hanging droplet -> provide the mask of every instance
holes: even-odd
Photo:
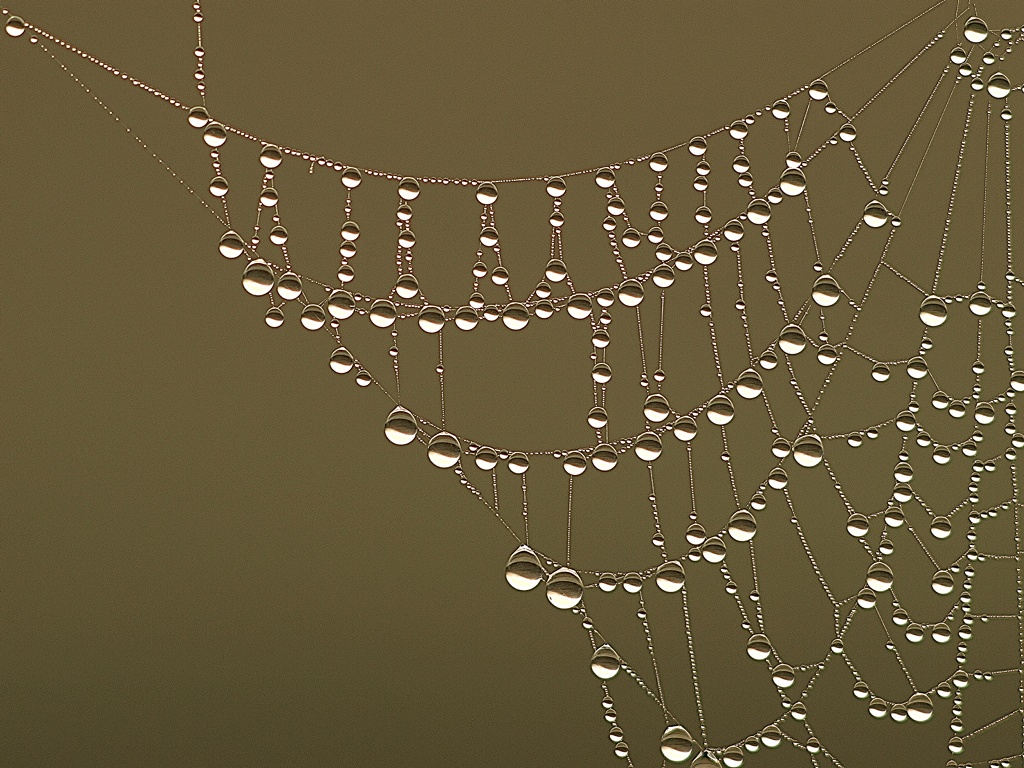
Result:
[[[405,274],[400,276],[396,282],[395,291],[401,299],[412,299],[418,294],[420,290],[417,278],[411,274]]]
[[[340,230],[340,235],[342,239],[348,242],[354,242],[360,237],[360,228],[356,222],[349,220],[343,224]]]
[[[780,688],[790,688],[795,682],[795,671],[789,664],[780,664],[772,669],[772,679],[776,686]]]
[[[344,347],[339,347],[333,351],[329,361],[332,371],[341,374],[349,372],[352,368],[354,364],[354,359],[349,351]]]
[[[680,591],[684,584],[685,574],[682,564],[678,561],[669,561],[661,565],[657,570],[655,576],[655,581],[658,587],[663,591],[667,593],[674,593]]]
[[[714,263],[717,258],[718,254],[717,246],[710,240],[702,240],[694,247],[693,256],[694,260],[699,264],[706,266]]]
[[[11,15],[8,19],[5,25],[5,30],[8,35],[13,38],[17,38],[24,34],[27,26],[21,17]]]
[[[528,471],[530,464],[528,456],[522,452],[515,452],[509,456],[507,464],[509,470],[514,474],[520,475],[524,474]]]
[[[952,527],[951,522],[947,516],[937,516],[932,519],[930,527],[930,532],[935,538],[942,539],[948,538],[952,532]]]
[[[207,110],[201,106],[197,106],[190,109],[188,115],[188,121],[191,126],[198,129],[206,126],[210,121],[210,116]]]
[[[943,300],[937,296],[931,295],[925,298],[920,305],[919,314],[922,323],[930,327],[935,327],[940,326],[946,321],[947,315],[947,309]]]
[[[972,313],[977,316],[985,316],[991,311],[993,304],[992,299],[984,292],[980,291],[973,294],[969,300],[969,308]]]
[[[602,168],[597,172],[595,180],[598,186],[606,189],[612,187],[615,182],[615,173],[609,168]]]
[[[633,307],[637,306],[643,301],[644,295],[644,291],[640,282],[634,279],[630,279],[623,282],[618,289],[618,298],[621,303],[626,306]]]
[[[578,451],[571,451],[565,455],[562,462],[563,470],[571,476],[577,476],[583,473],[587,467],[587,463],[586,459],[582,453]]]
[[[797,439],[793,446],[793,453],[794,459],[800,466],[807,467],[813,467],[818,465],[823,460],[823,447],[820,438],[815,435],[806,435]]]
[[[761,377],[755,370],[748,368],[741,374],[737,380],[736,387],[737,394],[746,399],[753,399],[759,396],[763,390],[763,381]]]
[[[280,246],[286,244],[289,236],[286,228],[279,225],[274,227],[270,230],[269,237],[271,243]]]
[[[445,469],[453,467],[458,463],[461,457],[461,444],[457,437],[449,433],[440,432],[430,439],[427,448],[428,457],[431,463],[440,468]]]
[[[554,198],[558,198],[564,195],[566,189],[566,185],[563,179],[559,177],[549,178],[546,184],[546,190],[548,195]]]
[[[362,180],[361,172],[357,168],[351,167],[345,167],[341,176],[341,183],[348,189],[353,189],[359,186]]]
[[[659,423],[665,420],[671,414],[671,408],[666,398],[662,394],[655,393],[648,396],[646,399],[643,410],[645,418],[652,422]]]
[[[267,187],[262,190],[259,197],[260,203],[263,207],[272,207],[277,205],[279,201],[279,197],[275,188]]]
[[[554,607],[565,610],[576,607],[581,601],[583,596],[583,587],[581,579],[575,571],[568,568],[562,567],[553,572],[548,578],[546,586],[546,595],[548,600]]]
[[[778,343],[781,350],[785,353],[791,355],[799,354],[805,349],[807,342],[806,336],[802,328],[797,325],[790,324],[784,327],[779,337]]]
[[[479,316],[476,310],[470,306],[464,306],[457,309],[455,313],[455,323],[458,328],[466,331],[474,329],[477,325],[479,321]]]
[[[690,768],[721,768],[720,762],[709,752],[703,750],[691,764]]]
[[[264,296],[272,290],[275,282],[273,272],[267,263],[261,259],[254,259],[248,263],[243,273],[242,280],[243,288],[250,294],[254,296]]]
[[[828,96],[828,88],[825,82],[819,79],[811,83],[809,87],[808,93],[810,97],[815,100],[825,100]]]
[[[682,416],[672,425],[673,433],[677,439],[687,442],[693,439],[697,433],[697,425],[695,420],[689,416]]]
[[[707,142],[703,137],[697,137],[692,138],[688,145],[688,151],[695,156],[703,156],[707,150]]]
[[[227,132],[222,124],[214,122],[210,122],[206,126],[203,132],[203,139],[206,144],[212,148],[217,148],[221,146],[226,142],[227,136]]]
[[[439,307],[431,305],[427,305],[422,308],[418,315],[418,324],[421,329],[428,333],[438,333],[443,329],[445,321],[443,310]]]
[[[1010,82],[1006,75],[1000,72],[996,72],[988,80],[986,88],[990,96],[1001,99],[1007,97],[1012,90]]]
[[[278,307],[271,306],[265,315],[265,321],[268,326],[272,328],[277,328],[283,325],[285,318],[283,311]]]
[[[570,316],[576,319],[584,319],[590,317],[593,307],[591,298],[585,294],[575,294],[569,298],[567,306],[567,311]]]
[[[418,433],[418,426],[415,416],[409,411],[401,407],[396,407],[389,415],[386,421],[384,431],[388,440],[395,445],[406,445],[414,441]]]
[[[660,288],[666,288],[671,286],[675,280],[675,274],[672,268],[665,264],[660,264],[652,271],[651,278],[653,283]]]
[[[695,748],[692,738],[688,731],[682,725],[669,725],[665,730],[661,738],[661,752],[665,759],[674,763],[680,763],[689,759]]]
[[[281,165],[283,158],[283,154],[277,146],[267,144],[263,146],[259,158],[261,165],[268,169],[274,169]]]
[[[876,561],[868,568],[866,580],[867,586],[876,592],[886,591],[891,588],[894,578],[891,568],[885,563],[880,561]]]
[[[771,217],[771,209],[769,203],[763,199],[755,199],[748,204],[747,211],[747,219],[752,223],[756,225],[762,225],[767,223]]]
[[[888,212],[884,206],[876,200],[867,204],[864,210],[862,218],[864,223],[871,228],[878,228],[884,226],[888,221]]]
[[[547,280],[557,283],[563,281],[567,276],[567,270],[566,266],[562,260],[556,258],[549,261],[545,269],[545,276]]]
[[[797,196],[801,194],[805,191],[807,182],[803,171],[798,168],[789,169],[783,173],[780,179],[779,187],[784,194],[788,196]]]
[[[932,590],[936,593],[942,595],[950,594],[954,590],[955,583],[952,576],[949,571],[943,570],[939,570],[934,575],[931,582]]]
[[[227,258],[232,259],[236,258],[242,254],[244,250],[244,244],[240,236],[231,229],[221,237],[219,244],[219,250],[222,255]]]
[[[523,303],[514,302],[507,305],[502,313],[502,321],[505,326],[512,330],[521,330],[527,326],[530,317],[529,312]]]
[[[606,643],[596,649],[591,659],[591,669],[595,676],[602,680],[608,680],[614,678],[618,673],[621,667],[621,659],[611,646]]]
[[[221,198],[225,197],[229,191],[229,186],[227,180],[221,176],[217,176],[212,179],[209,186],[210,194],[216,197]]]
[[[933,711],[933,705],[929,696],[924,693],[916,693],[907,701],[906,708],[910,719],[916,722],[926,722],[932,717]]]
[[[623,231],[621,238],[622,243],[625,247],[632,248],[639,246],[642,241],[642,237],[637,229],[630,227]]]
[[[709,403],[706,413],[708,419],[711,423],[722,426],[727,424],[733,419],[735,411],[732,401],[726,395],[717,395]]]
[[[420,192],[420,185],[414,178],[406,177],[400,181],[398,188],[398,193],[401,199],[407,201],[411,201],[417,198]]]
[[[608,415],[605,409],[596,405],[588,414],[587,421],[590,426],[595,429],[600,429],[606,426],[608,422]]]
[[[339,319],[346,319],[354,314],[355,308],[355,303],[353,297],[348,291],[337,289],[332,291],[328,298],[327,309],[329,314],[333,317]]]
[[[978,17],[972,16],[966,21],[964,29],[964,38],[971,43],[976,44],[984,42],[989,37],[989,30],[985,21]]]
[[[614,469],[617,463],[618,455],[616,451],[611,445],[605,444],[601,444],[596,447],[591,455],[591,462],[595,468],[600,471],[606,472]]]
[[[851,123],[845,123],[839,130],[838,134],[840,139],[846,142],[852,142],[856,139],[857,133],[856,129]]]
[[[294,272],[289,271],[281,275],[277,284],[277,290],[278,294],[282,299],[290,301],[299,297],[302,293],[302,286],[300,277]]]
[[[762,634],[754,634],[749,639],[746,647],[748,656],[756,661],[764,661],[771,655],[772,647],[767,637]]]
[[[477,451],[474,457],[475,464],[480,469],[484,471],[491,471],[497,466],[499,459],[498,453],[495,450],[488,447],[480,447]]]
[[[300,323],[308,330],[314,331],[322,328],[326,322],[326,315],[322,307],[318,303],[305,306],[300,316]]]
[[[779,100],[774,103],[771,109],[772,115],[778,119],[784,119],[789,117],[791,111],[790,106],[786,100]]]
[[[754,516],[748,510],[742,509],[732,515],[728,523],[727,531],[730,537],[736,541],[741,542],[749,541],[755,537],[757,528]]]
[[[505,571],[505,576],[509,585],[519,591],[528,591],[534,589],[543,580],[544,572],[539,559],[535,552],[526,545],[522,545],[513,552],[508,561]]]
[[[390,300],[380,299],[372,304],[369,313],[369,319],[374,326],[381,328],[389,327],[394,323],[397,317],[397,311],[394,304]]]
[[[841,297],[841,290],[836,280],[828,274],[817,277],[812,289],[812,298],[816,304],[822,307],[829,307],[835,305]]]
[[[653,461],[660,457],[662,450],[662,443],[660,438],[657,434],[650,432],[646,432],[639,436],[634,446],[634,451],[638,457],[643,461]]]
[[[476,198],[481,205],[491,205],[498,199],[498,193],[496,187],[490,183],[483,183],[478,186],[476,190]]]

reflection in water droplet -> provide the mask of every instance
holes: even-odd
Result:
[[[658,587],[663,591],[667,593],[674,593],[680,591],[684,585],[685,575],[682,564],[678,561],[670,561],[663,564],[656,570],[655,581]]]
[[[591,669],[595,676],[603,680],[608,680],[614,678],[618,673],[621,667],[621,660],[617,653],[608,644],[604,644],[596,649],[591,659]]]
[[[588,414],[587,421],[590,426],[596,429],[600,429],[607,425],[608,421],[608,415],[605,409],[596,405]]]
[[[220,175],[212,179],[209,186],[209,190],[212,195],[219,198],[225,197],[229,191],[229,185],[226,179]]]
[[[888,212],[884,206],[876,200],[868,203],[864,210],[862,218],[864,223],[871,228],[878,228],[884,226],[888,221]]]
[[[820,438],[815,435],[806,435],[796,440],[793,446],[793,455],[795,460],[800,466],[807,467],[813,467],[818,465],[823,460],[823,447]]]
[[[301,280],[297,274],[289,271],[281,275],[277,284],[277,292],[282,299],[290,301],[298,298],[302,293],[302,287]]]
[[[693,258],[697,263],[705,266],[713,263],[716,261],[718,254],[717,246],[710,240],[702,240],[694,247]]]
[[[624,282],[619,286],[618,293],[618,298],[621,303],[626,306],[633,307],[637,306],[643,301],[644,295],[644,291],[642,285],[636,279],[631,279]]]
[[[5,30],[8,35],[14,38],[20,37],[26,31],[26,24],[19,16],[10,16],[5,25]]]
[[[280,166],[283,160],[283,155],[280,149],[276,146],[267,144],[262,147],[259,159],[262,166],[269,169],[272,169]]]
[[[916,693],[907,701],[906,708],[910,719],[916,722],[924,722],[930,719],[933,713],[933,705],[929,696],[924,693]]]
[[[946,321],[947,315],[947,309],[943,300],[937,296],[931,295],[925,298],[920,305],[919,314],[921,322],[930,327],[936,327],[941,325]]]
[[[747,653],[749,657],[757,661],[761,661],[765,660],[770,656],[772,649],[771,645],[767,637],[762,634],[754,634],[749,639],[747,645]]]
[[[565,455],[563,459],[563,468],[566,473],[572,476],[577,476],[583,473],[587,467],[587,463],[586,459],[582,453],[578,451],[572,451]]]
[[[222,124],[214,122],[209,122],[206,126],[203,132],[203,139],[206,144],[213,148],[217,148],[223,145],[227,139],[227,132]]]
[[[867,572],[866,582],[868,587],[877,592],[890,590],[894,579],[891,568],[885,563],[880,561],[875,561],[869,568]]]
[[[407,201],[411,201],[417,198],[420,192],[420,185],[416,180],[410,177],[406,177],[401,180],[398,187],[398,193],[401,199]]]
[[[344,347],[338,347],[332,354],[329,363],[332,370],[337,373],[344,374],[351,370],[354,364],[354,360],[350,352]]]
[[[799,168],[794,169],[790,169],[783,173],[780,179],[779,187],[784,194],[788,196],[797,196],[803,193],[806,188],[806,178],[804,174]]]
[[[300,316],[300,321],[304,328],[313,331],[318,330],[323,327],[326,321],[326,315],[322,307],[318,303],[305,306]]]
[[[707,150],[707,141],[702,137],[695,137],[689,142],[688,151],[695,156],[703,156]]]
[[[812,289],[812,298],[817,305],[824,307],[829,307],[835,305],[839,300],[841,296],[841,290],[836,280],[829,275],[823,275],[816,279]]]
[[[687,730],[680,725],[669,725],[665,730],[661,738],[661,751],[663,756],[671,762],[678,763],[686,761],[693,753],[695,746],[691,736]]]
[[[697,435],[697,427],[696,422],[691,416],[683,416],[676,421],[673,425],[673,434],[680,440],[689,442]]]
[[[270,230],[269,237],[271,243],[281,246],[288,242],[288,232],[286,228],[282,226],[275,226]]]
[[[949,571],[943,570],[939,570],[934,575],[931,582],[932,590],[936,593],[942,595],[950,594],[954,590],[955,583],[952,576]]]
[[[964,33],[965,39],[974,44],[983,42],[989,37],[989,30],[985,21],[978,17],[972,15],[965,24]]]
[[[802,328],[797,325],[791,324],[784,327],[780,334],[778,343],[781,350],[785,353],[791,355],[799,354],[805,349],[807,342],[806,336]]]
[[[420,311],[417,318],[417,323],[422,330],[428,333],[438,333],[443,329],[445,320],[443,311],[439,307],[431,305],[426,305]]]
[[[430,439],[427,448],[428,457],[431,463],[440,468],[447,469],[455,466],[461,458],[461,444],[457,437],[449,433],[441,432]]]
[[[752,399],[757,397],[763,392],[763,382],[761,377],[755,370],[748,368],[739,377],[736,384],[736,390],[739,395],[745,399]]]
[[[708,420],[717,425],[724,425],[729,423],[733,418],[735,412],[732,401],[726,395],[719,395],[711,399],[709,403],[706,413]]]
[[[727,531],[730,537],[736,541],[743,542],[749,541],[755,536],[757,527],[755,518],[749,511],[741,509],[732,515],[728,523]]]
[[[1011,91],[1011,85],[1008,77],[999,71],[990,77],[986,87],[989,95],[995,98],[1005,98]]]
[[[600,471],[611,471],[617,464],[618,455],[614,448],[607,444],[601,444],[596,447],[591,455],[591,462],[595,468]]]
[[[808,93],[811,98],[815,100],[825,100],[828,96],[828,88],[825,82],[821,80],[815,80],[809,87]]]
[[[575,294],[569,298],[567,306],[567,311],[570,316],[576,319],[584,319],[590,317],[593,306],[590,297],[585,294]]]
[[[256,259],[248,263],[243,273],[242,281],[244,289],[253,296],[262,296],[268,294],[274,287],[274,276],[273,272],[267,263],[261,259]]]
[[[201,106],[197,106],[190,109],[188,115],[188,121],[191,126],[195,128],[203,128],[210,122],[210,118],[209,114],[205,108]]]
[[[219,250],[222,255],[227,258],[232,259],[236,258],[242,254],[244,250],[244,245],[242,240],[238,234],[231,229],[221,237],[219,244]]]
[[[539,558],[529,546],[523,545],[515,550],[510,557],[506,566],[505,575],[508,584],[518,591],[528,591],[534,588],[542,581],[544,574]]]
[[[272,328],[277,328],[283,325],[285,319],[283,311],[278,307],[271,307],[267,312],[265,316],[265,321],[268,326]]]
[[[747,217],[750,222],[756,225],[762,225],[768,222],[771,217],[771,209],[769,203],[763,199],[755,199],[748,204],[747,211]]]
[[[556,570],[548,577],[546,588],[546,595],[549,602],[558,609],[570,609],[575,607],[581,602],[583,595],[583,587],[581,579],[575,571],[564,567]]]
[[[648,396],[645,402],[643,410],[646,419],[655,423],[659,423],[665,420],[672,411],[667,400],[663,395],[656,393]]]
[[[380,299],[373,303],[369,312],[369,318],[372,324],[380,328],[388,327],[394,323],[397,317],[397,311],[394,304],[388,300]]]
[[[526,327],[529,321],[530,314],[524,304],[518,303],[510,303],[505,308],[502,314],[502,321],[505,326],[512,330],[520,330]]]
[[[845,123],[839,130],[838,134],[840,139],[846,142],[851,142],[855,140],[857,135],[856,129],[851,123]]]
[[[476,192],[476,199],[483,205],[488,205],[492,204],[497,200],[498,194],[496,187],[490,183],[483,183],[478,186]]]
[[[706,561],[713,563],[720,563],[726,558],[727,550],[724,541],[719,537],[715,536],[708,539],[701,547],[701,554]]]
[[[719,761],[710,752],[702,751],[692,763],[690,768],[721,768]]]

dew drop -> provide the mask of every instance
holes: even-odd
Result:
[[[878,228],[884,226],[888,221],[889,214],[885,207],[876,200],[867,204],[862,215],[863,222],[868,226],[872,228]]]
[[[919,315],[921,322],[930,327],[935,327],[940,326],[946,321],[947,315],[947,309],[942,299],[933,295],[925,297],[920,306]]]
[[[546,596],[548,600],[554,607],[565,610],[576,607],[581,601],[583,596],[583,586],[579,575],[573,570],[564,567],[556,570],[548,577],[546,585]]]
[[[398,193],[400,198],[406,201],[411,201],[417,198],[420,192],[420,186],[417,180],[410,177],[405,177],[400,182],[398,188]]]
[[[779,187],[784,194],[788,196],[798,196],[803,193],[806,188],[806,178],[802,170],[796,168],[785,171],[780,179]]]
[[[660,457],[662,450],[662,443],[660,438],[657,434],[650,432],[646,432],[639,436],[634,446],[634,453],[643,461],[653,461]]]
[[[729,536],[734,540],[740,542],[747,542],[754,538],[757,528],[756,521],[753,515],[749,511],[741,509],[734,513],[729,520],[727,530]]]
[[[739,377],[736,384],[736,390],[739,395],[745,399],[753,399],[759,396],[763,390],[763,382],[759,373],[751,368],[747,368]]]
[[[215,122],[209,122],[206,126],[203,132],[203,140],[209,147],[216,148],[221,146],[227,141],[227,133],[223,125]]]
[[[749,639],[746,648],[748,656],[756,661],[761,661],[765,660],[770,656],[772,649],[771,645],[767,637],[762,634],[754,634]]]
[[[876,561],[868,568],[866,579],[867,586],[876,592],[886,591],[891,588],[894,578],[891,568],[885,563],[880,561]]]
[[[582,453],[578,451],[570,451],[563,459],[562,465],[565,472],[571,476],[577,476],[583,473],[587,467],[587,463],[586,459]]]
[[[621,667],[621,659],[611,646],[606,643],[596,649],[591,659],[591,669],[595,676],[602,680],[608,680],[614,678],[618,673]]]
[[[539,559],[535,552],[526,545],[522,545],[515,550],[510,557],[506,566],[505,573],[506,580],[511,587],[519,591],[528,591],[534,589],[543,579],[544,573]]]
[[[967,41],[973,44],[983,43],[989,36],[989,30],[985,21],[978,17],[972,16],[966,21],[964,29],[964,36]]]
[[[813,467],[818,465],[823,460],[823,449],[821,441],[819,437],[815,435],[806,435],[796,440],[793,446],[793,453],[794,459],[800,466],[807,467]]]
[[[314,331],[322,328],[326,322],[326,315],[322,307],[318,303],[305,306],[300,316],[300,323],[308,330]]]
[[[263,296],[270,293],[274,285],[274,276],[273,272],[267,263],[261,259],[254,259],[248,263],[243,273],[242,280],[243,288],[250,294],[254,296]]]
[[[201,106],[197,106],[190,109],[188,115],[188,121],[191,126],[195,128],[203,128],[210,122],[210,118],[209,114],[205,108]]]
[[[781,350],[785,353],[791,355],[799,354],[805,349],[807,342],[806,336],[802,328],[797,325],[791,324],[784,327],[779,337],[778,343]]]
[[[396,407],[389,415],[385,424],[385,435],[390,442],[396,445],[406,445],[414,441],[418,433],[418,426],[414,415],[403,407]]]
[[[666,760],[675,763],[684,762],[690,758],[694,751],[695,745],[689,732],[682,725],[674,724],[666,727],[661,738],[661,753]]]
[[[281,165],[283,159],[283,155],[280,149],[276,146],[267,144],[263,146],[259,158],[261,165],[268,169],[274,169]]]
[[[440,432],[430,439],[427,448],[428,458],[433,465],[443,469],[454,467],[459,461],[461,457],[461,444],[457,437],[449,433]]]
[[[816,279],[812,289],[812,297],[815,303],[822,307],[829,307],[835,305],[841,297],[841,290],[836,280],[829,275],[823,275]]]
[[[244,244],[240,236],[232,230],[228,230],[221,238],[219,242],[219,250],[222,255],[227,258],[232,259],[239,257],[244,251]]]
[[[26,30],[26,25],[22,18],[11,15],[8,19],[5,25],[5,31],[10,37],[15,38],[22,36]]]
[[[612,470],[617,465],[618,455],[616,451],[611,445],[605,444],[600,444],[594,450],[590,458],[594,468],[600,471],[605,472]]]
[[[986,88],[990,96],[1001,99],[1007,97],[1012,90],[1010,82],[1006,75],[1000,72],[992,74],[987,83]]]
[[[394,304],[390,301],[385,299],[379,299],[372,304],[369,313],[369,319],[374,326],[381,328],[385,328],[391,326],[395,321],[397,317],[397,311]]]
[[[729,423],[734,418],[734,407],[732,402],[726,395],[717,395],[709,403],[706,413],[708,419],[711,423],[722,426]]]
[[[424,331],[431,334],[440,332],[444,326],[444,314],[440,307],[431,305],[427,305],[420,310],[417,320],[419,327]]]

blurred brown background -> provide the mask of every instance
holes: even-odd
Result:
[[[0,765],[13,766],[614,765],[579,619],[550,609],[540,594],[514,594],[501,575],[514,541],[474,498],[412,448],[395,449],[381,435],[387,400],[329,372],[327,338],[301,330],[294,314],[279,332],[263,325],[264,304],[239,288],[240,266],[215,255],[221,227],[41,51],[6,37],[0,42],[4,291],[2,306],[0,601]],[[208,104],[216,117],[255,134],[356,165],[410,174],[477,177],[547,174],[600,165],[669,146],[742,117],[825,72],[927,7],[925,2],[628,3],[292,2],[206,3]],[[446,341],[449,426],[484,442],[535,449],[584,444],[589,394],[587,328],[559,317],[518,337],[491,327]],[[194,28],[187,3],[24,1],[10,11],[188,103],[194,100]],[[745,658],[735,609],[713,574],[694,580],[710,737],[717,745],[747,734],[779,706],[762,668]],[[906,767],[945,764],[948,701],[928,725],[877,723],[849,693],[853,680],[840,664],[822,680],[811,722],[847,768],[888,763],[897,742]],[[621,569],[654,563],[642,466],[625,461],[598,486],[579,481],[574,546],[583,568]],[[761,519],[766,607],[800,659],[811,662],[827,648],[832,618],[823,599],[777,500]],[[187,182],[203,194],[210,174],[204,146],[181,114],[80,61],[60,58]],[[422,282],[460,304],[468,296],[476,222],[471,196],[428,187],[415,204]],[[341,201],[335,177],[289,162],[278,179],[299,269],[325,279],[333,271]],[[502,194],[497,210],[518,296],[528,294],[547,259],[545,199],[539,188]],[[951,33],[890,104],[863,119],[861,150],[872,164],[887,167],[955,42]],[[367,293],[389,288],[394,190],[368,182],[354,195],[355,219],[366,222],[356,269]],[[955,13],[949,2],[849,76],[830,79],[836,101],[856,107]],[[864,553],[843,531],[844,520],[826,485],[805,509],[822,561],[832,563],[844,597],[862,579]],[[615,279],[601,239],[597,189],[590,180],[569,188],[581,233],[567,244],[567,261],[584,288]],[[941,145],[947,162],[914,193],[933,240],[898,239],[906,269],[927,280],[950,183],[961,108]],[[816,217],[832,256],[870,195],[845,156]],[[693,289],[678,303],[678,334],[666,337],[678,377],[704,393],[709,357]],[[848,429],[903,406],[907,379],[899,372],[886,390],[863,369],[832,405]],[[638,767],[654,764],[660,716],[627,680],[615,680],[617,706]],[[531,533],[555,556],[564,546],[564,478],[539,473],[531,491]],[[411,330],[403,335],[403,390],[416,407],[436,418],[430,345]],[[236,214],[248,227],[258,184],[254,148],[233,137],[224,151]],[[879,490],[865,504],[884,504],[897,443],[869,459],[840,446],[847,477],[878,478]],[[679,633],[665,625],[663,676],[683,714],[693,709]],[[619,321],[624,393],[613,435],[640,426],[628,321]],[[644,648],[630,598],[610,595],[606,612],[624,647]],[[352,346],[391,387],[383,333],[354,330]],[[900,328],[883,312],[873,314],[877,357],[909,356]],[[976,726],[1016,705],[1013,679],[974,701]],[[1010,667],[1016,664],[1016,628],[1004,624],[977,644]],[[704,488],[701,502],[719,526],[733,509],[725,481]],[[974,336],[962,325],[942,338],[948,358],[970,366]],[[1014,611],[1012,568],[992,576],[990,611]],[[808,765],[807,755],[787,748],[748,757],[748,765]],[[1019,719],[982,746],[989,755],[1020,751]],[[929,684],[952,671],[948,646],[915,667]],[[993,29],[1018,23],[1008,2],[981,8]],[[806,243],[789,258],[804,292],[813,278]],[[688,492],[663,473],[664,509],[684,508]],[[965,247],[948,269],[969,285],[977,253]],[[669,176],[683,189],[692,174],[692,157],[675,152]],[[752,313],[774,307],[757,273],[750,276]],[[651,179],[633,182],[634,218],[643,218]],[[917,553],[907,572],[921,577],[926,601],[930,565]],[[502,485],[508,521],[518,520],[515,483]],[[872,634],[862,639],[868,669],[882,650]],[[761,188],[773,184],[783,156],[775,150]],[[766,322],[753,330],[764,343],[777,331]],[[692,192],[671,221],[689,220]],[[924,144],[901,169],[907,182]],[[883,689],[891,658],[875,669]],[[962,473],[948,497],[963,497]],[[998,269],[987,280],[1002,291]]]

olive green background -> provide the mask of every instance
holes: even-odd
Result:
[[[273,332],[261,321],[266,304],[239,289],[240,266],[215,254],[221,226],[26,37],[0,40],[0,187],[3,267],[0,486],[0,766],[593,766],[615,765],[579,619],[506,587],[501,568],[516,542],[475,499],[413,447],[394,448],[380,434],[390,401],[328,371],[328,339],[299,328],[294,306],[285,327]],[[734,120],[813,79],[928,6],[922,2],[437,2],[271,2],[206,3],[208,105],[216,118],[260,136],[356,165],[405,174],[481,178],[555,173],[596,166],[670,146]],[[490,326],[446,341],[448,426],[483,443],[543,450],[588,442],[588,329],[559,316],[518,336]],[[187,3],[24,1],[11,11],[186,102],[194,102],[194,29]],[[711,742],[720,744],[751,732],[779,705],[762,668],[744,657],[737,615],[711,568],[688,569]],[[877,723],[850,694],[850,674],[835,664],[823,679],[810,720],[845,765],[943,766],[948,702],[928,725]],[[655,561],[642,467],[627,461],[607,478],[581,477],[574,506],[574,553],[586,570],[648,567]],[[775,495],[758,533],[765,610],[797,656],[809,662],[828,647],[832,617]],[[420,282],[454,305],[468,297],[477,208],[468,192],[428,187],[414,204]],[[209,170],[204,147],[179,113],[77,59],[60,58],[204,199]],[[288,161],[277,182],[298,268],[324,279],[334,270],[342,201],[335,176]],[[502,187],[497,212],[516,295],[529,294],[547,258],[545,196],[535,184],[524,191]],[[820,475],[802,487],[808,529],[838,595],[855,592],[867,560],[843,530],[844,513]],[[355,218],[363,224],[356,288],[383,294],[393,278],[393,189],[368,181],[354,194]],[[715,384],[691,274],[665,360],[688,410]],[[940,53],[880,115],[865,115],[858,144],[869,163],[887,165],[935,80]],[[589,233],[565,245],[578,288],[616,280],[601,237],[598,189],[572,181],[565,208]],[[948,3],[849,76],[832,78],[836,100],[859,106],[954,10]],[[880,387],[860,367],[830,406],[848,429],[894,411],[907,392],[902,372]],[[932,240],[896,237],[908,273],[928,280],[953,168],[947,163],[914,192]],[[564,552],[565,475],[530,469],[531,536],[554,557]],[[838,162],[815,222],[833,251],[869,197],[862,178]],[[637,767],[654,764],[661,718],[629,681],[615,680],[612,689]],[[403,393],[418,410],[437,418],[433,339],[410,329],[402,337]],[[612,335],[624,389],[611,388],[613,435],[640,427],[635,337],[620,313]],[[861,337],[876,357],[908,357],[917,308],[895,300],[875,314]],[[258,182],[254,146],[232,137],[224,153],[240,232],[250,225]],[[658,663],[682,719],[697,732],[680,633],[665,623]],[[590,606],[619,650],[645,652],[633,601],[620,592]],[[885,503],[896,447],[883,455],[839,449],[841,467],[880,486],[865,505]],[[700,467],[709,529],[727,520],[734,504],[712,444]],[[659,474],[659,497],[670,544],[681,541],[688,491],[682,473]],[[940,339],[958,387],[968,387],[974,336],[955,323]],[[350,345],[391,388],[384,335],[359,323]],[[1007,676],[974,701],[973,727],[1015,706],[1014,682]],[[977,235],[965,229],[949,263],[950,291],[970,289]],[[1015,666],[1017,629],[1002,625],[976,641],[981,653]],[[738,426],[732,452],[767,467],[764,416],[748,435]],[[980,610],[1014,611],[1012,568],[993,566],[992,597]],[[806,244],[778,257],[805,293],[812,277]],[[978,746],[997,754],[1021,750],[1019,718]],[[748,757],[748,765],[808,765],[807,755],[785,748]],[[644,220],[651,175],[627,181],[634,219]],[[917,550],[905,567],[925,584],[904,591],[927,602],[930,567]],[[749,277],[751,310],[772,310],[773,294],[756,273]],[[951,663],[948,646],[915,667],[930,684]],[[668,177],[682,190],[692,174],[692,157],[675,152]],[[1008,2],[982,8],[992,28],[1018,23]],[[955,487],[938,475],[937,507],[964,493],[963,458]],[[517,489],[505,472],[502,511],[517,526]],[[773,164],[757,182],[766,190],[786,149],[765,145]],[[998,252],[986,264],[994,292],[1003,292]],[[775,317],[752,328],[765,345],[779,329]],[[777,405],[791,429],[799,425],[793,398]],[[695,204],[680,192],[668,228]],[[878,626],[869,624],[862,643],[880,655]],[[1004,519],[994,551],[1013,551]],[[955,127],[940,144],[949,160],[960,135]],[[684,468],[676,443],[662,460]],[[651,611],[679,609],[653,594]],[[991,360],[1001,362],[996,318]],[[742,368],[742,343],[725,368]],[[888,658],[875,672],[898,679]],[[729,178],[723,154],[713,178]],[[650,353],[656,325],[644,328]]]

